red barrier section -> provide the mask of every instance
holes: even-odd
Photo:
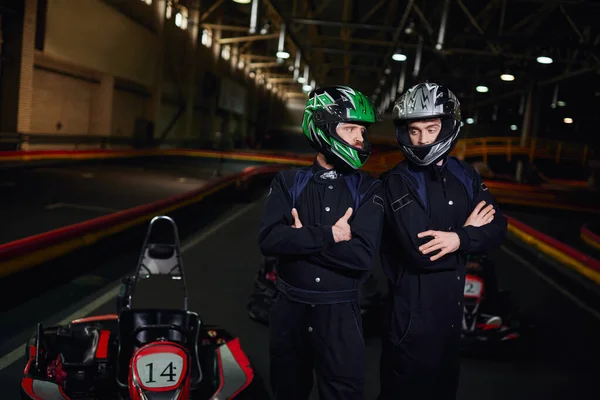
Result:
[[[139,150],[115,149],[86,149],[82,150],[42,150],[20,151],[4,151],[0,152],[0,161],[5,161],[24,160],[28,161],[38,159],[46,159],[50,160],[59,159],[67,159],[103,158],[120,156],[122,157],[133,156],[150,155],[157,154],[157,149],[143,149]]]
[[[45,248],[51,245],[60,243],[83,235],[99,229],[111,227],[163,208],[168,207],[211,191],[217,187],[227,184],[231,184],[239,180],[244,180],[256,175],[278,171],[282,166],[264,166],[248,170],[210,183],[205,187],[170,198],[143,205],[72,225],[0,245],[0,260],[6,260]]]
[[[97,149],[75,150],[43,150],[21,151],[0,151],[0,162],[5,161],[40,159],[46,159],[50,160],[57,159],[85,159],[119,157],[125,158],[130,157],[163,155],[168,156],[205,156],[247,159],[261,159],[272,162],[283,160],[304,162],[311,161],[314,157],[310,155],[305,156],[290,152],[263,151],[257,152],[236,152],[212,150],[180,149],[171,149],[152,148],[135,150],[125,149]]]
[[[580,231],[580,235],[584,241],[585,240],[589,244],[594,247],[600,250],[600,236],[594,232],[590,229],[589,230],[588,224],[584,224],[581,228]]]
[[[537,230],[511,217],[507,216],[508,220],[510,224],[528,234],[560,251],[572,258],[599,272],[600,270],[600,261],[573,248],[548,235]]]
[[[583,233],[590,238],[599,243],[600,243],[600,236],[595,233],[591,230],[589,229],[587,224],[586,224],[581,227],[581,232]]]

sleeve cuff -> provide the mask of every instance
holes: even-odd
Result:
[[[470,239],[465,229],[464,228],[460,228],[455,231],[459,237],[460,243],[459,247],[459,251],[466,251],[469,249],[470,245]]]
[[[323,240],[325,245],[330,245],[335,243],[335,240],[333,235],[332,226],[328,225],[324,225],[322,226],[323,236]]]

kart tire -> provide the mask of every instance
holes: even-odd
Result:
[[[277,290],[275,284],[276,268],[277,258],[265,257],[254,280],[253,290],[249,297],[248,302],[246,307],[250,318],[262,324],[268,325],[271,308],[277,295]],[[380,335],[381,331],[381,327],[382,297],[378,286],[378,282],[374,275],[370,274],[360,289],[360,298],[359,302],[363,323],[363,332],[365,339]]]

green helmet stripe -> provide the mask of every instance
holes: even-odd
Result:
[[[353,167],[358,168],[363,164],[360,159],[358,153],[353,149],[345,145],[340,143],[336,140],[332,140],[333,143],[332,150],[335,153]]]

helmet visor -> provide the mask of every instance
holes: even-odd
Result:
[[[410,136],[410,124],[414,122],[423,121],[427,121],[430,119],[425,119],[423,120],[396,120],[394,124],[398,141],[401,145],[418,148],[424,145],[413,144]],[[429,144],[434,144],[445,140],[453,134],[456,126],[457,122],[451,118],[445,117],[441,117],[441,128],[435,140]]]

